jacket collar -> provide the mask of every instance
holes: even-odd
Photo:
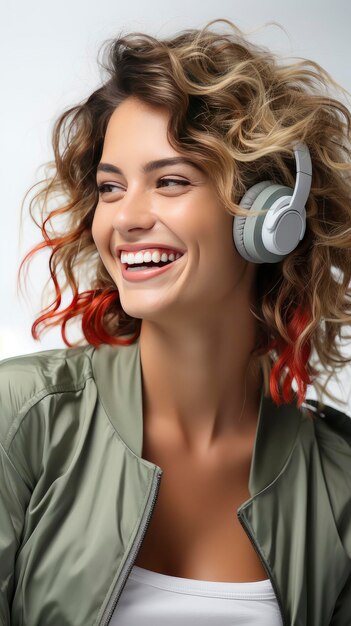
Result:
[[[114,346],[103,344],[94,349],[92,356],[92,368],[100,400],[107,415],[119,437],[134,454],[141,458],[143,443],[143,419],[142,382],[139,337],[132,345]],[[251,463],[248,488],[252,497],[274,481],[284,466],[294,446],[304,414],[297,406],[295,392],[293,392],[293,401],[289,404],[276,405],[271,398],[264,395],[262,390],[256,433]]]

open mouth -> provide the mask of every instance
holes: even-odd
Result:
[[[123,276],[128,279],[128,276],[132,280],[136,280],[143,279],[143,277],[152,277],[162,273],[175,264],[185,255],[182,254],[172,261],[168,259],[165,263],[161,261],[156,263],[151,261],[140,264],[135,264],[121,263]]]
[[[147,271],[148,269],[152,269],[161,268],[176,262],[180,258],[185,254],[176,253],[180,255],[173,260],[174,261],[170,260],[155,262],[151,260],[150,262],[136,263],[130,264],[121,262],[123,268],[127,271],[132,272],[143,271]]]

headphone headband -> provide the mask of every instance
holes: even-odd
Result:
[[[301,207],[304,207],[308,198],[311,186],[312,170],[312,164],[309,150],[305,143],[296,143],[294,149],[296,164],[296,181],[293,195],[289,207],[301,212]]]

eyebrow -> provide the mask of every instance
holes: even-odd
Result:
[[[141,171],[145,174],[160,168],[170,165],[182,164],[186,164],[191,166],[203,172],[203,170],[200,165],[188,158],[179,156],[180,157],[174,157],[161,159],[148,162],[142,166]],[[123,175],[123,171],[118,167],[114,165],[108,163],[104,163],[100,162],[97,167],[97,172],[100,171],[112,173]]]

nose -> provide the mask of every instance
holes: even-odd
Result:
[[[113,216],[113,228],[123,234],[136,229],[148,229],[152,227],[155,222],[155,214],[152,205],[152,201],[146,191],[128,189],[120,199],[116,203],[116,207]]]

